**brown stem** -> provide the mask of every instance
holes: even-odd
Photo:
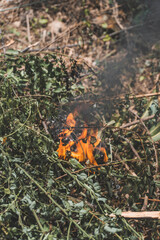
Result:
[[[142,218],[147,218],[156,219],[160,219],[160,211],[151,211],[137,212],[133,212],[130,211],[126,212],[122,212],[121,215],[122,217],[127,218],[137,219]],[[111,214],[108,216],[112,217],[116,217],[116,215],[115,214]]]

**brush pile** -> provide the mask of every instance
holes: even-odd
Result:
[[[149,220],[127,221],[121,217],[121,211],[139,211],[144,210],[148,211],[159,210],[159,188],[160,184],[158,160],[159,142],[160,137],[158,120],[159,114],[158,101],[156,97],[138,99],[127,96],[117,107],[116,113],[112,115],[112,119],[94,131],[82,129],[74,143],[83,145],[81,149],[88,143],[103,152],[104,161],[100,164],[91,160],[87,151],[85,155],[79,153],[74,149],[69,159],[61,156],[60,147],[64,137],[64,132],[71,139],[73,128],[77,113],[74,112],[74,118],[69,119],[73,114],[69,114],[67,118],[68,128],[64,128],[66,122],[60,114],[60,109],[67,114],[70,112],[68,101],[71,96],[76,98],[77,92],[83,94],[83,89],[79,81],[77,82],[78,67],[73,61],[70,69],[65,67],[65,63],[62,58],[58,58],[53,55],[43,58],[36,56],[19,57],[8,55],[3,62],[0,72],[0,101],[1,105],[0,112],[0,134],[1,138],[0,151],[1,160],[0,167],[1,178],[0,199],[1,210],[0,219],[1,230],[0,235],[1,239],[86,239],[115,239],[119,238],[140,239],[144,233],[156,239],[158,233],[151,230],[151,224],[156,230],[157,220]],[[51,132],[58,136],[56,125],[56,120],[61,127],[60,140],[52,137]],[[91,165],[86,165],[79,156],[83,156],[90,161]],[[90,135],[94,135],[95,141],[91,142]],[[98,146],[102,140],[105,148]],[[118,217],[110,217],[111,213]]]

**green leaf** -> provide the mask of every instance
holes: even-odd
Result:
[[[122,210],[120,209],[116,209],[114,212],[115,215],[120,216],[122,214]]]
[[[73,158],[72,157],[69,161],[73,167],[77,167],[77,168],[81,169],[85,168],[78,162],[79,161]]]
[[[150,133],[152,137],[153,136],[160,132],[160,121],[158,124],[150,129]]]
[[[62,88],[58,88],[54,90],[54,93],[59,93],[63,92],[63,89]]]
[[[9,49],[7,51],[6,49],[6,54],[11,55],[18,55],[19,53],[17,50]]]
[[[82,215],[86,215],[88,212],[89,211],[85,209],[81,209],[79,212],[79,216],[82,217],[84,216]]]
[[[4,188],[4,193],[8,195],[11,193],[9,188]]]
[[[83,208],[84,206],[84,202],[82,201],[80,202],[75,204],[74,207],[77,208]]]
[[[103,39],[104,42],[107,42],[111,40],[111,37],[107,34]]]
[[[102,197],[99,197],[98,199],[99,203],[100,201],[104,203],[108,200],[107,199]]]
[[[108,25],[107,23],[103,23],[101,26],[103,27],[101,28],[107,29]]]
[[[42,25],[44,25],[48,23],[48,19],[42,18],[43,19],[39,19],[39,23]]]
[[[123,230],[118,228],[113,227],[109,227],[108,224],[105,224],[104,229],[105,231],[113,234],[118,233],[116,232],[120,232]]]
[[[15,28],[11,28],[10,27],[9,32],[14,34],[19,37],[20,36],[20,32]]]
[[[13,71],[13,67],[12,67],[8,69],[7,70],[7,75],[10,75]]]
[[[149,116],[153,114],[157,114],[156,113],[158,110],[158,100],[157,99],[155,100],[152,99],[148,104],[145,111],[142,116],[142,118],[148,117]]]
[[[77,174],[77,177],[80,178],[78,179],[82,181],[87,180],[87,175],[84,173],[80,173],[82,174]]]
[[[155,142],[160,141],[160,132],[156,134],[157,135],[152,136],[153,141]]]

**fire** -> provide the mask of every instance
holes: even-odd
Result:
[[[59,158],[66,160],[67,159],[73,157],[71,158],[76,158],[79,162],[83,162],[89,160],[90,164],[93,165],[98,165],[96,160],[94,154],[95,151],[102,154],[103,156],[103,162],[107,162],[109,160],[108,159],[105,148],[100,146],[101,140],[98,136],[98,129],[91,129],[89,132],[87,124],[84,124],[84,127],[80,136],[76,136],[75,130],[76,128],[76,122],[75,118],[78,116],[78,112],[75,110],[74,112],[69,114],[66,120],[66,128],[62,130],[63,131],[59,134],[60,144],[59,142],[59,147],[57,150]]]

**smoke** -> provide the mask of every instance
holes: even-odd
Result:
[[[117,54],[109,58],[104,62],[102,64],[104,68],[103,72],[99,74],[99,78],[103,87],[101,95],[102,94],[105,96],[112,96],[112,97],[121,93],[129,93],[130,91],[129,87],[134,87],[135,82],[136,74],[138,70],[137,62],[137,58],[141,58],[153,53],[153,47],[160,39],[160,0],[143,0],[136,4],[137,1],[134,2],[135,6],[134,15],[128,26],[124,26],[127,30],[122,30],[119,35],[119,38],[117,42]],[[122,8],[126,8],[124,1],[116,1],[120,4],[123,2]]]
[[[114,39],[114,43],[113,48],[116,49],[116,54],[108,58],[103,63],[102,61],[101,66],[104,70],[98,74],[98,79],[101,83],[101,87],[97,87],[97,95],[88,94],[84,94],[83,99],[81,97],[77,99],[74,103],[71,108],[72,113],[77,106],[82,106],[79,110],[80,117],[89,125],[95,125],[98,127],[102,123],[104,119],[109,121],[111,115],[114,111],[116,104],[118,100],[114,101],[114,97],[118,96],[122,94],[130,93],[132,87],[132,92],[132,93],[137,94],[138,92],[133,92],[135,90],[134,87],[136,83],[136,75],[139,70],[137,59],[141,59],[146,57],[151,53],[156,54],[153,49],[153,45],[157,43],[160,39],[160,0],[117,0],[117,2],[122,8],[125,13],[133,12],[133,16],[128,18],[126,25],[124,25],[125,29],[120,31],[119,32]],[[143,87],[140,82],[139,87],[138,91]],[[130,10],[128,5],[130,1]]]

